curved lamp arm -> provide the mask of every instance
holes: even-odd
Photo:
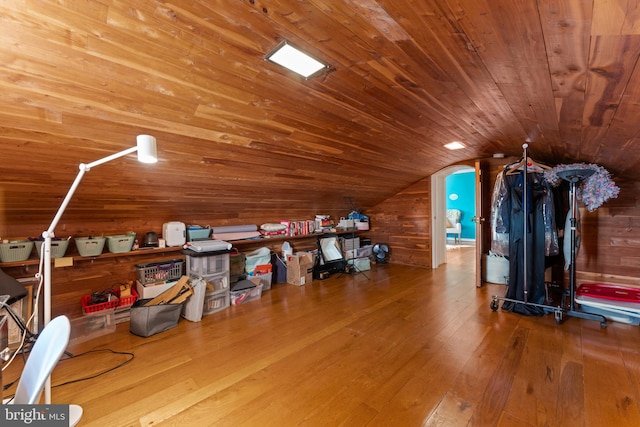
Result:
[[[51,246],[52,238],[55,237],[54,231],[60,219],[81,181],[85,173],[94,167],[133,153],[137,151],[139,161],[145,163],[153,163],[157,162],[157,149],[156,140],[153,136],[147,135],[138,135],[136,146],[103,158],[88,164],[81,163],[79,166],[79,171],[47,230],[41,234],[44,239],[44,243],[42,247],[44,263],[44,305],[43,322],[45,326],[51,321],[51,275],[52,271],[51,260]],[[51,386],[49,377],[45,387],[45,403],[51,404]]]

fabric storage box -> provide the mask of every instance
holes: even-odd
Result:
[[[52,240],[51,245],[51,258],[60,258],[64,257],[68,248],[69,243],[69,239],[58,239],[56,240]],[[37,240],[35,243],[36,249],[39,257],[41,257],[41,252],[44,241]]]
[[[106,239],[105,237],[80,237],[75,239],[75,241],[78,252],[81,256],[97,256],[101,254],[103,250]]]
[[[107,244],[109,252],[114,253],[119,253],[130,252],[132,248],[135,239],[135,235],[117,235],[113,236],[106,236]]]
[[[229,253],[224,254],[201,256],[186,256],[187,268],[188,275],[208,276],[209,275],[221,273],[228,271],[229,267]]]
[[[258,284],[257,286],[249,288],[236,291],[230,291],[230,299],[231,305],[240,305],[252,301],[257,300],[261,298],[262,294],[263,284]]]
[[[24,240],[19,240],[15,241],[11,241],[7,243],[0,243],[0,262],[10,262],[23,261],[29,258],[34,245],[34,241]]]
[[[141,337],[148,337],[176,327],[178,323],[182,310],[182,303],[178,304],[165,304],[148,306],[144,306],[150,299],[138,300],[131,308],[130,317],[130,332]]]
[[[147,285],[156,282],[165,282],[179,279],[183,275],[184,261],[180,259],[173,259],[169,260],[135,265],[138,275],[138,279],[142,285]]]
[[[208,315],[225,309],[230,306],[230,296],[229,291],[225,291],[221,292],[206,292],[204,298],[203,311],[203,315]]]

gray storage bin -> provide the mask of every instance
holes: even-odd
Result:
[[[167,304],[148,306],[143,305],[151,299],[138,300],[131,308],[130,319],[130,332],[138,336],[147,337],[167,330],[177,326],[182,310],[182,303],[178,304]]]

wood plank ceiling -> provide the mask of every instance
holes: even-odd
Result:
[[[61,201],[81,162],[89,162],[134,145],[137,133],[157,136],[161,163],[144,167],[127,160],[109,163],[88,174],[68,210],[78,215],[113,217],[123,210],[155,208],[169,216],[188,209],[195,219],[213,215],[220,218],[290,210],[297,206],[306,213],[350,209],[348,201],[365,210],[451,163],[503,153],[519,157],[526,140],[535,159],[549,164],[585,162],[602,164],[618,177],[639,181],[640,83],[640,5],[622,0],[279,0],[178,0],[171,2],[147,0],[72,0],[60,1],[20,0],[0,2],[0,144],[2,148],[0,191],[6,221],[49,218]],[[332,66],[320,76],[306,81],[263,59],[281,40],[287,40]],[[454,141],[464,142],[466,149],[448,152],[442,145]]]

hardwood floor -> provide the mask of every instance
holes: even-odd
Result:
[[[637,326],[611,322],[605,330],[595,321],[572,318],[557,326],[552,315],[531,318],[488,308],[492,294],[503,295],[504,286],[494,284],[476,289],[473,278],[473,248],[465,248],[436,271],[393,265],[373,265],[369,280],[363,275],[336,277],[301,287],[279,284],[263,294],[262,299],[210,315],[197,324],[182,319],[177,328],[146,339],[129,334],[128,323],[118,325],[117,332],[68,348],[75,355],[94,349],[110,349],[135,353],[133,362],[94,379],[53,388],[53,403],[78,403],[85,408],[81,426],[208,426],[640,426],[640,344]],[[53,385],[95,374],[126,360],[126,356],[103,353],[93,353],[60,362],[53,376]],[[17,375],[17,362],[5,374],[5,382]]]

